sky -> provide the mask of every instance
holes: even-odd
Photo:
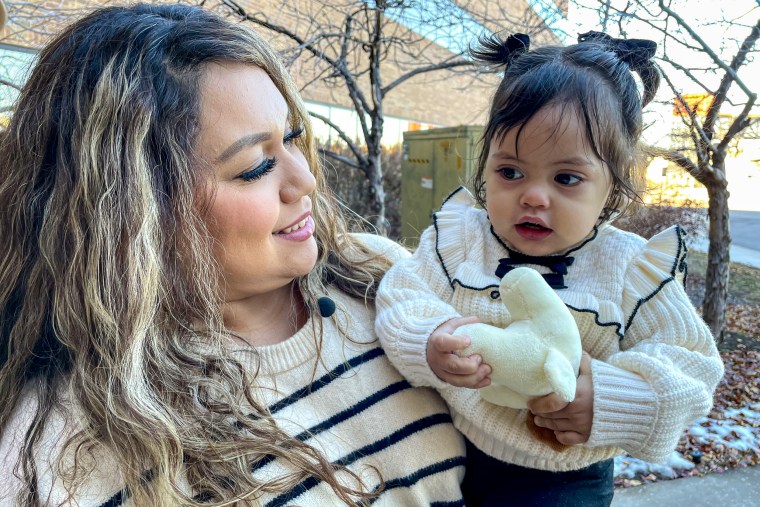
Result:
[[[734,0],[723,2],[711,0],[672,0],[669,4],[727,64],[735,54],[741,42],[750,32],[749,26],[754,25],[760,16],[760,0]],[[672,101],[674,97],[672,90],[663,81],[655,101],[665,104],[653,104],[646,109],[645,120],[650,126],[645,135],[648,141],[655,142],[670,132],[673,122],[677,120],[673,115]],[[596,0],[571,1],[568,18],[558,23],[557,28],[575,36],[586,31],[602,29],[598,16],[578,5],[598,7],[600,3]],[[706,54],[687,48],[671,39],[665,43],[669,57],[685,66],[698,67],[715,66]],[[641,22],[629,18],[624,25],[628,38],[648,38],[658,42],[658,56],[663,52],[663,33]],[[682,72],[676,70],[660,61],[664,70],[683,94],[706,93],[702,88]],[[758,53],[740,69],[739,75],[750,90],[759,93],[760,89],[757,85],[760,74],[760,48]],[[728,95],[737,105],[725,104],[722,111],[736,114],[747,101],[747,96],[734,82]],[[693,73],[712,90],[716,89],[724,73],[705,72],[695,67]],[[693,40],[685,33],[680,33],[675,24],[670,24],[667,31],[679,40]],[[607,32],[614,36],[620,36],[616,22],[607,24]],[[609,0],[615,6],[625,6],[625,0]],[[735,20],[736,24],[732,26],[722,20]],[[760,106],[755,105],[754,112],[760,116]],[[650,0],[642,0],[650,5],[658,2]],[[549,0],[533,0],[543,2]]]

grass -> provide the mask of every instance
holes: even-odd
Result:
[[[731,263],[729,270],[729,303],[741,304],[760,305],[760,270],[737,263]],[[704,279],[707,267],[707,254],[691,250],[688,254],[688,268],[687,289],[695,304],[701,304],[704,296]]]
[[[729,282],[726,312],[726,330],[722,340],[717,343],[719,350],[723,352],[738,350],[751,350],[760,351],[760,269],[754,268],[732,262],[729,268]],[[693,303],[699,308],[703,302],[705,290],[705,273],[707,265],[707,253],[690,251],[688,257],[688,273],[686,289]]]

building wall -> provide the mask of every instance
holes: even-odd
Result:
[[[478,124],[484,122],[491,96],[498,82],[498,76],[487,74],[476,79],[461,72],[439,71],[411,78],[384,96],[383,111],[387,117],[401,119],[426,126],[450,126],[464,124]],[[38,48],[48,39],[47,35],[64,24],[73,16],[78,16],[92,6],[103,2],[95,0],[69,0],[61,2],[32,0],[24,3],[24,15],[14,19],[14,13],[19,10],[9,3],[11,22],[0,34],[0,42],[28,47]],[[251,13],[261,13],[274,24],[280,24],[306,38],[315,35],[309,19],[341,31],[349,7],[358,5],[356,1],[348,0],[322,3],[314,0],[239,0],[240,7]],[[439,62],[454,56],[448,50],[420,36],[391,20],[387,20],[385,32],[407,42],[393,49],[385,57],[381,69],[384,86],[428,58],[430,62]],[[337,80],[325,79],[325,67],[312,58],[302,56],[290,65],[291,72],[307,101],[316,105],[339,106],[336,111],[352,106],[346,90]],[[513,12],[515,19],[529,19],[537,31],[542,27],[541,21],[523,0],[500,0],[496,2],[479,0],[471,2],[456,1],[459,5],[474,9],[472,13],[499,20],[504,12]],[[292,47],[293,43],[283,37],[259,30],[278,50]],[[356,50],[351,56],[360,67],[366,67],[366,54]],[[366,76],[359,81],[366,94],[369,88]],[[285,53],[283,58],[287,61],[291,54]],[[504,29],[494,25],[489,29]],[[30,10],[29,5],[38,7]]]

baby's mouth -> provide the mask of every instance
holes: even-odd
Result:
[[[518,224],[517,223],[518,227],[524,227],[532,230],[541,231],[545,231],[552,230],[548,228],[539,224],[530,222],[521,222],[523,223]]]

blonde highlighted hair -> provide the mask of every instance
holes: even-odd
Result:
[[[320,256],[313,272],[296,282],[309,308],[331,283],[352,296],[373,299],[375,286],[389,262],[367,255],[364,262],[351,261],[342,252],[363,247],[353,244],[335,201],[324,182],[306,112],[294,86],[272,49],[254,32],[200,8],[177,5],[140,5],[102,8],[68,27],[40,53],[39,60],[22,92],[9,126],[0,138],[0,348],[0,433],[4,432],[25,388],[36,392],[37,409],[24,441],[18,468],[28,486],[17,500],[22,506],[40,503],[33,449],[61,398],[61,385],[66,385],[84,419],[66,447],[77,457],[70,478],[72,490],[88,475],[83,452],[100,446],[113,456],[136,505],[198,505],[202,499],[184,494],[178,483],[184,474],[207,504],[253,503],[262,491],[286,491],[309,475],[328,482],[344,503],[365,502],[370,497],[355,474],[327,462],[319,452],[285,434],[255,397],[256,377],[227,355],[220,307],[219,270],[212,256],[211,239],[203,220],[208,173],[194,155],[200,112],[199,88],[208,62],[242,62],[264,69],[287,101],[293,126],[304,125],[305,135],[297,140],[318,180],[313,207]],[[283,460],[292,474],[262,483],[251,474],[251,464],[267,456]]]

